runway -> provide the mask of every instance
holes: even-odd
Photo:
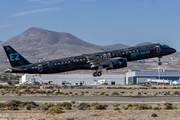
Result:
[[[4,102],[8,100],[12,100],[29,101],[33,101],[37,103],[49,102],[52,103],[68,101],[84,102],[89,103],[96,102],[101,103],[112,104],[119,103],[123,104],[134,103],[147,103],[151,104],[158,103],[163,103],[167,101],[168,101],[175,104],[180,104],[180,96],[0,96],[0,102]]]

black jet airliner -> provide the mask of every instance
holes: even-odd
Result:
[[[122,49],[96,53],[90,54],[82,54],[81,56],[77,56],[59,59],[47,61],[36,63],[31,63],[28,61],[11,47],[10,45],[3,46],[12,67],[4,71],[6,72],[19,73],[45,74],[56,73],[57,73],[75,70],[88,70],[92,69],[96,71],[93,74],[94,77],[103,75],[102,74],[102,72],[103,68],[108,69],[107,70],[127,67],[127,62],[132,61],[150,58],[158,57],[160,59],[159,60],[158,64],[161,65],[162,64],[160,60],[161,57],[167,55],[171,54],[176,52],[176,50],[164,44],[151,44],[149,45],[141,46]]]

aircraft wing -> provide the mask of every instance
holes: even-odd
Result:
[[[106,65],[109,63],[110,59],[98,58],[90,55],[84,54],[82,55],[87,58],[88,61],[86,62],[89,63],[93,66],[91,66],[92,68],[95,67],[99,66]]]

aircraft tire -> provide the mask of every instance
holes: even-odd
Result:
[[[158,65],[162,65],[162,62],[158,62]]]
[[[98,73],[97,75],[97,72],[94,72],[93,75],[95,77],[97,77]]]
[[[97,75],[97,76],[101,76],[102,74],[102,72],[98,72]]]

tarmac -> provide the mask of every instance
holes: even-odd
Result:
[[[105,104],[114,104],[118,103],[121,104],[138,103],[145,103],[150,104],[163,103],[167,101],[172,103],[175,104],[180,104],[180,96],[0,96],[0,102],[4,102],[8,100],[12,100],[29,101],[33,101],[37,103],[44,103],[42,102],[52,103],[63,102],[68,101],[66,102],[75,101],[80,103],[82,102],[91,103],[95,102]]]

